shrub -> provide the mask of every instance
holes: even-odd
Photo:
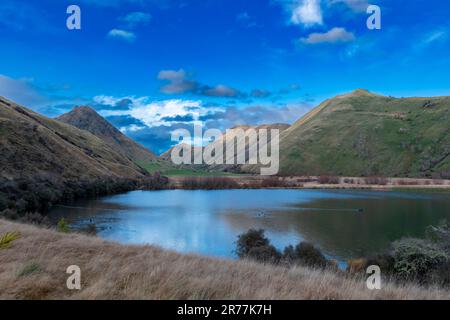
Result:
[[[419,185],[420,184],[418,180],[405,180],[401,179],[397,181],[397,183],[398,185],[411,186]]]
[[[335,176],[319,176],[318,178],[318,182],[321,184],[339,184],[340,182],[340,178]]]
[[[347,267],[346,271],[351,274],[356,274],[365,272],[366,269],[367,261],[366,259],[354,259],[347,261]]]
[[[19,219],[19,216],[16,210],[10,209],[6,209],[0,213],[0,217],[2,217],[8,220],[15,220]]]
[[[40,214],[40,213],[35,212],[33,213],[27,213],[22,217],[20,217],[19,221],[25,223],[40,225],[45,225],[49,226],[51,224],[50,223],[47,217]]]
[[[260,229],[259,230],[251,229],[245,233],[238,236],[236,253],[239,258],[249,258],[258,261],[263,262],[278,263],[281,257],[281,255],[270,243],[269,239],[265,237],[264,230]]]
[[[190,177],[183,180],[182,183],[182,188],[190,190],[205,190],[226,189],[235,189],[239,188],[239,184],[235,180],[225,177]]]
[[[265,188],[269,188],[274,187],[274,188],[279,187],[283,187],[284,185],[284,181],[281,179],[277,177],[272,177],[274,176],[263,179],[263,180],[261,184],[261,187]]]
[[[20,233],[16,232],[8,232],[6,233],[0,237],[0,249],[4,249],[10,247],[11,243],[16,240],[20,238]]]
[[[249,258],[260,262],[276,264],[281,263],[288,265],[302,265],[315,268],[335,267],[336,264],[326,259],[319,249],[315,248],[312,244],[305,242],[301,242],[294,248],[292,245],[286,246],[282,254],[272,245],[271,246],[270,241],[264,234],[264,230],[251,229],[245,233],[238,236],[237,247],[236,252],[239,258]]]
[[[440,286],[449,287],[450,285],[450,261],[448,261],[438,266],[433,270],[431,271],[429,276],[427,280],[428,280],[429,283],[435,284]]]
[[[324,268],[328,266],[328,261],[319,249],[315,248],[312,244],[306,242],[302,242],[296,246],[294,251],[295,257],[295,261],[303,265],[311,267],[320,268]]]
[[[364,178],[365,183],[369,185],[387,185],[388,183],[388,179],[384,177],[368,177]]]
[[[276,264],[280,261],[281,257],[281,255],[276,248],[272,245],[265,245],[267,246],[262,246],[254,247],[250,249],[247,255],[248,258],[255,260],[259,262],[266,263]]]
[[[379,266],[381,271],[383,275],[389,275],[389,276],[394,274],[395,261],[394,257],[390,254],[386,253],[387,254],[381,254],[368,258],[366,261],[364,268],[366,271],[369,266],[374,265]]]
[[[394,269],[395,274],[401,279],[424,281],[426,278],[428,273],[434,270],[434,269],[447,262],[448,257],[444,250],[440,248],[435,244],[429,241],[420,239],[403,239],[393,243],[393,256],[395,260]]]
[[[315,180],[315,179],[309,176],[304,176],[306,177],[301,177],[297,179],[297,182],[301,183],[305,183],[314,182]]]
[[[97,228],[96,224],[92,223],[90,224],[89,224],[85,227],[83,231],[87,234],[90,235],[96,236],[97,234]]]
[[[269,239],[265,237],[263,229],[251,229],[244,233],[238,236],[236,253],[240,259],[241,258],[246,257],[251,248],[262,246],[266,246],[270,244]]]
[[[19,277],[23,277],[28,276],[33,274],[38,273],[42,271],[42,267],[37,263],[36,262],[32,262],[32,263],[26,265],[18,272],[17,276]]]
[[[2,211],[8,208],[9,202],[7,197],[4,193],[0,192],[0,211]]]
[[[68,224],[67,223],[64,218],[62,218],[58,221],[57,226],[57,231],[64,233],[66,233],[70,232],[70,228]]]
[[[295,248],[291,245],[287,246],[286,246],[283,252],[282,259],[285,263],[290,264],[294,263],[296,259],[296,257]]]
[[[426,238],[433,242],[441,248],[450,256],[450,225],[446,222],[448,221],[443,221],[437,226],[429,226],[426,231]]]

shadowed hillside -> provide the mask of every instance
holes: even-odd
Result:
[[[154,154],[144,147],[126,136],[102,117],[94,110],[91,107],[81,106],[75,108],[71,111],[56,118],[58,120],[71,125],[80,129],[88,131],[106,142],[115,150],[124,156],[137,163],[148,163],[155,162],[157,158]]]
[[[53,203],[76,196],[101,194],[134,188],[143,181],[150,181],[151,176],[147,172],[97,137],[88,132],[58,121],[45,117],[0,97],[0,151],[2,155],[0,159],[0,211],[9,208],[22,212],[38,210],[44,210]]]
[[[299,120],[280,135],[280,174],[362,176],[378,175],[383,176],[425,177],[446,178],[450,177],[450,97],[420,98],[396,98],[377,95],[364,90],[357,90],[352,93],[336,97],[324,102]],[[251,172],[256,172],[256,167],[246,167]]]

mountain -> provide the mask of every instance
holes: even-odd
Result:
[[[364,176],[437,177],[450,177],[450,97],[418,98],[394,98],[375,94],[360,89],[351,93],[335,97],[322,103],[296,122],[280,136],[280,174]],[[248,166],[246,170],[256,172],[256,166]]]
[[[167,161],[172,163],[172,159],[171,156],[173,151],[175,147],[182,148],[190,148],[190,145],[185,143],[181,143],[181,144],[174,146],[170,148],[166,151],[160,155],[160,159]],[[203,150],[203,148],[202,147],[194,146],[195,147],[191,148],[191,160],[193,164],[194,155],[194,152],[197,150]],[[180,156],[183,156],[183,149],[180,152]]]
[[[147,171],[138,166],[132,161],[93,134],[62,122],[45,117],[5,99],[0,97],[0,211],[9,207],[22,211],[42,210],[52,203],[75,196],[90,194],[106,193],[119,189],[129,189],[144,181],[149,181],[151,177]]]
[[[141,145],[129,138],[107,121],[91,108],[85,106],[81,106],[75,108],[71,111],[56,118],[58,120],[78,128],[89,132],[101,139],[111,146],[115,150],[124,156],[138,164],[146,164],[156,162],[157,156]]]
[[[244,132],[251,129],[255,130],[257,134],[261,129],[266,129],[268,134],[267,139],[267,143],[270,143],[271,139],[270,132],[271,129],[279,129],[280,134],[289,128],[289,124],[282,124],[279,123],[275,124],[265,124],[257,126],[237,126],[230,129],[225,133],[218,139],[211,144],[211,148],[212,147],[217,144],[222,143],[224,152],[224,163],[231,162],[236,164],[228,165],[229,164],[216,165],[210,166],[215,170],[231,172],[241,172],[243,165],[241,164],[237,164],[237,149],[236,147],[231,157],[227,156],[226,151],[226,145],[229,139],[232,139],[240,133],[238,132]],[[249,156],[249,148],[250,146],[247,138],[245,142],[245,160],[247,163]],[[237,139],[238,144],[243,142],[242,139]]]
[[[261,129],[268,129],[268,143],[270,140],[270,129],[278,129],[280,133],[289,128],[289,124],[265,124],[257,126],[252,126],[246,125],[236,126],[230,129],[229,129],[214,141],[207,146],[213,148],[219,144],[223,144],[223,160],[224,164],[218,164],[208,165],[204,164],[200,165],[194,165],[194,149],[192,149],[191,160],[192,164],[190,167],[196,168],[202,170],[215,171],[236,172],[240,172],[242,165],[238,164],[234,164],[230,165],[225,164],[228,160],[236,163],[237,153],[236,147],[231,157],[227,157],[226,150],[226,144],[228,140],[236,136],[239,131],[246,131],[252,129],[256,130],[256,132]],[[160,158],[170,162],[171,159],[171,154],[174,148],[174,146],[162,154],[161,154]],[[245,143],[246,161],[248,161],[249,140],[246,140]],[[242,141],[240,140],[237,142],[242,143]],[[198,149],[201,147],[193,147]]]

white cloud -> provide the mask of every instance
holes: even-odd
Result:
[[[369,1],[367,0],[330,0],[330,2],[331,4],[342,3],[346,5],[354,11],[357,12],[366,12],[367,8],[369,5]]]
[[[335,43],[351,42],[355,40],[355,37],[353,33],[347,31],[343,28],[334,28],[324,33],[313,33],[309,35],[305,38],[301,38],[299,42],[306,44]]]
[[[446,30],[440,29],[430,32],[429,32],[423,35],[419,41],[415,40],[415,42],[413,46],[413,49],[417,52],[428,49],[431,46],[438,45],[444,43],[448,40],[448,33]]]
[[[102,105],[111,105],[113,106],[124,99],[128,99],[131,101],[130,108],[126,110],[105,110],[101,111],[101,114],[106,117],[111,116],[130,116],[141,121],[144,124],[149,127],[165,125],[171,125],[171,121],[167,119],[187,116],[192,116],[193,120],[196,121],[202,116],[204,116],[211,112],[215,112],[222,111],[222,109],[217,107],[204,107],[201,101],[176,99],[160,101],[150,101],[150,97],[142,97],[138,98],[134,97],[123,97],[119,98],[108,96],[96,96],[93,101]],[[137,127],[133,127],[134,131],[138,130]]]
[[[123,133],[131,133],[139,131],[144,129],[147,127],[136,125],[137,124],[132,124],[126,127],[121,127],[119,130]]]
[[[294,6],[292,10],[291,21],[294,24],[302,24],[308,27],[317,24],[322,24],[323,22],[322,12],[320,2],[320,0],[301,0]]]
[[[172,4],[176,3],[177,0],[79,0],[79,1],[90,5],[94,5],[104,7],[118,7],[118,6],[127,4],[143,6],[148,5],[156,6],[162,8],[169,8]]]
[[[290,16],[289,23],[297,25],[302,25],[305,27],[311,27],[315,25],[323,25],[324,23],[323,19],[324,13],[323,11],[329,9],[334,5],[340,4],[350,8],[353,12],[360,13],[365,12],[369,4],[369,0],[273,0],[277,3],[279,3]]]
[[[257,25],[257,24],[251,16],[246,12],[240,12],[236,17],[236,21],[249,28],[258,26]]]
[[[437,41],[442,41],[447,39],[447,32],[443,30],[437,30],[439,31],[435,31],[426,36],[426,37],[423,42],[425,43],[423,44],[430,44]]]
[[[113,29],[109,31],[108,36],[108,37],[112,38],[116,38],[124,40],[130,42],[134,42],[136,38],[136,35],[132,32],[119,29]]]
[[[127,28],[133,29],[134,28],[141,25],[147,25],[150,21],[152,17],[149,13],[143,12],[132,12],[123,17],[119,18],[119,22],[120,21],[126,24]]]

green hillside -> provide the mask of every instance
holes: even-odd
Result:
[[[287,174],[366,176],[375,175],[390,176],[404,176],[421,177],[425,176],[444,177],[450,175],[450,97],[422,98],[395,98],[376,95],[364,90],[357,90],[350,94],[340,96],[326,101],[299,120],[281,135],[280,148],[280,174]]]
[[[395,98],[378,95],[360,89],[351,93],[335,97],[324,102],[309,112],[280,135],[280,175],[328,175],[353,176],[423,177],[450,178],[450,97],[418,98]],[[246,172],[258,173],[260,167],[246,165],[241,169]]]

